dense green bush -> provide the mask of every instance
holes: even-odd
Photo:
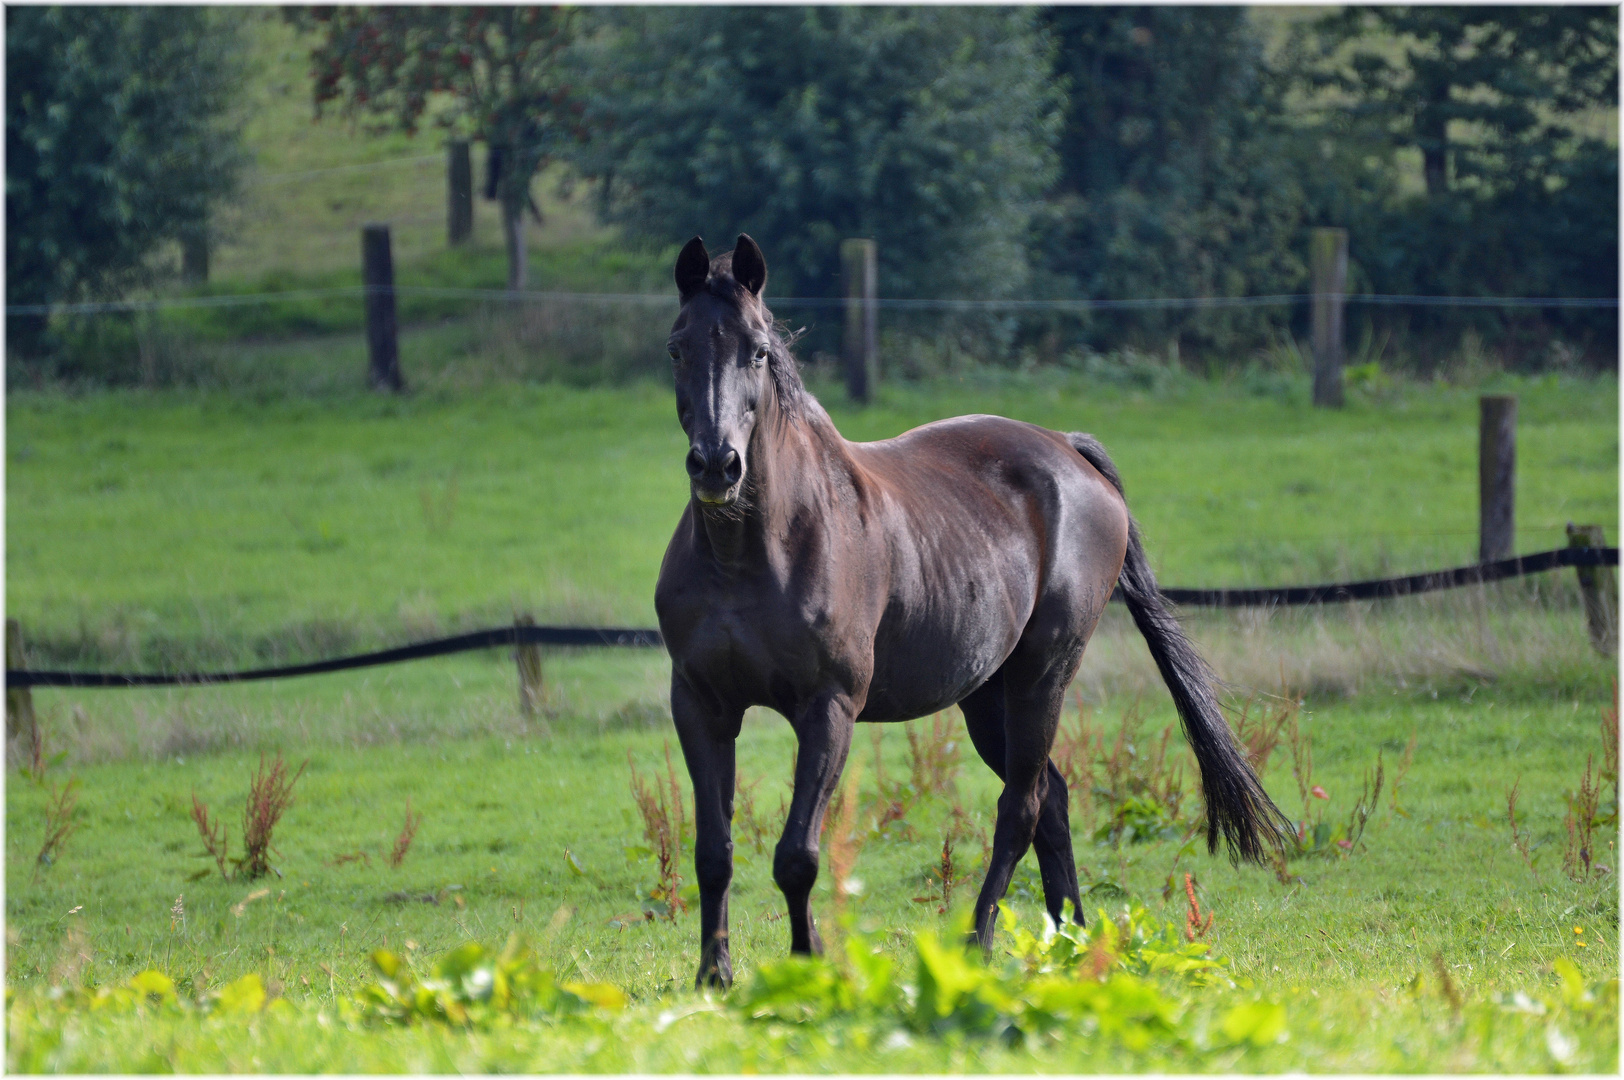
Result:
[[[628,236],[661,246],[697,233],[724,251],[739,231],[749,232],[767,252],[774,295],[832,296],[840,290],[839,242],[852,236],[877,239],[885,296],[1011,296],[1027,284],[1025,229],[1053,174],[1051,144],[1058,118],[1048,76],[1050,53],[1029,8],[709,7],[697,9],[636,9],[617,14],[579,60],[595,78],[596,96],[587,127],[595,134],[577,160],[585,173],[600,179],[604,217],[625,227]]]

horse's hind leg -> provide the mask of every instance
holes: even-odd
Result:
[[[990,865],[975,907],[975,935],[984,949],[991,949],[998,903],[1007,891],[1014,869],[1033,841],[1048,794],[1051,769],[1048,756],[1057,728],[1064,693],[1081,659],[1083,638],[1066,640],[1063,631],[1023,639],[1001,670],[1004,686],[1004,790],[999,799]]]
[[[1046,766],[1047,786],[1032,843],[1038,862],[1044,890],[1045,907],[1057,924],[1063,917],[1065,900],[1071,902],[1074,917],[1079,924],[1083,921],[1078,878],[1069,825],[1069,793],[1065,781],[1051,759]],[[960,703],[972,743],[981,757],[1002,780],[1005,776],[1006,751],[1004,735],[1005,709],[1003,680],[1000,672]]]

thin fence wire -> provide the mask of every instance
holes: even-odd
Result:
[[[7,315],[85,314],[247,306],[309,300],[363,297],[373,292],[392,292],[398,296],[518,303],[566,302],[673,306],[677,299],[669,294],[545,291],[397,285],[391,286],[353,286],[260,293],[55,304],[6,305]],[[1313,301],[1314,294],[1280,294],[1256,296],[1112,299],[965,299],[879,298],[874,302],[879,309],[906,311],[986,312],[1051,311],[1076,313],[1121,310],[1211,310],[1231,308],[1284,307]],[[1617,309],[1618,297],[1497,297],[1349,294],[1344,299],[1350,305],[1488,308]],[[768,302],[784,306],[840,309],[852,301],[836,297],[774,297]]]
[[[340,173],[359,172],[424,163],[445,161],[445,154],[433,154],[401,158],[299,171],[255,175],[249,178],[250,185],[269,185]]]

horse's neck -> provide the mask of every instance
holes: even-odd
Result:
[[[811,487],[827,476],[829,459],[843,455],[843,441],[826,415],[814,408],[810,415],[797,418],[775,417],[759,427],[753,438],[747,466],[746,488],[739,504],[722,510],[700,508],[700,520],[712,551],[720,564],[736,568],[774,562],[771,546],[787,535],[789,525],[816,496]]]

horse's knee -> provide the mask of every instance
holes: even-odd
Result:
[[[775,851],[773,874],[775,882],[786,896],[802,895],[809,893],[815,883],[819,869],[817,849],[809,850],[780,843]]]
[[[733,866],[732,862],[733,844],[729,841],[718,844],[704,844],[696,846],[695,857],[696,882],[703,892],[724,891],[730,886]]]

